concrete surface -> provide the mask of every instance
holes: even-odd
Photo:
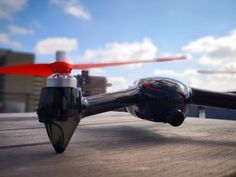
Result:
[[[126,176],[146,177],[155,176],[187,177],[208,176],[226,176],[231,177],[236,176],[236,121],[214,120],[188,118],[182,126],[176,128],[166,124],[158,123],[154,123],[134,118],[127,113],[123,113],[109,112],[84,119],[81,122],[64,154],[56,154],[48,140],[43,124],[38,123],[35,114],[4,116],[0,115],[0,176],[36,176],[40,177],[47,176],[54,176],[58,177],[65,176],[95,177]]]

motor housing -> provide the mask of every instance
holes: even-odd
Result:
[[[151,121],[156,122],[162,122],[171,124],[173,126],[178,126],[182,124],[188,112],[190,99],[190,89],[186,86],[180,82],[172,79],[166,78],[161,78],[157,77],[153,78],[142,79],[137,82],[136,81],[136,85],[139,89],[139,99],[138,104],[126,108],[132,114],[140,118]]]
[[[44,87],[41,92],[41,98],[39,104],[38,110],[37,111],[40,123],[41,122],[48,123],[54,121],[65,121],[71,117],[75,118],[80,119],[81,110],[78,108],[81,108],[81,93],[77,88],[65,87]]]
[[[54,76],[48,78],[47,85],[46,87],[42,88],[41,93],[38,110],[37,111],[39,119],[40,122],[49,123],[47,122],[58,121],[65,121],[70,118],[75,118],[80,119],[81,115],[81,97],[82,97],[80,89],[76,87],[76,82],[75,82],[73,77],[72,76],[64,75],[58,74],[60,75],[52,75]]]

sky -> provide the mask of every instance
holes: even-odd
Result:
[[[229,91],[236,90],[236,75],[203,75],[196,72],[203,69],[213,70],[236,71],[236,12],[235,14],[236,0],[230,0],[219,1],[211,0],[109,0],[39,0],[0,0],[0,48],[10,49],[14,51],[30,52],[35,54],[37,63],[54,62],[55,54],[55,50],[63,50],[67,51],[69,60],[74,63],[87,63],[113,61],[123,61],[132,60],[149,59],[166,56],[176,56],[183,55],[187,57],[187,61],[181,61],[161,63],[143,64],[128,66],[94,69],[90,71],[91,75],[106,76],[112,85],[108,91],[115,91],[127,88],[136,80],[140,78],[151,77],[170,77],[181,81],[190,86],[205,89],[219,91]]]

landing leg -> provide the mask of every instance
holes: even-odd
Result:
[[[65,150],[80,120],[71,118],[66,121],[54,121],[49,123],[45,123],[45,125],[49,139],[54,148],[57,153],[63,153]]]

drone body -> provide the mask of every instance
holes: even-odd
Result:
[[[124,91],[114,93],[104,94],[98,96],[82,97],[81,89],[74,84],[74,79],[67,75],[56,74],[48,79],[47,87],[43,88],[37,114],[38,112],[39,121],[45,124],[49,138],[56,151],[63,152],[80,120],[88,116],[120,108],[125,108],[132,114],[140,118],[156,122],[162,122],[169,123],[174,126],[179,126],[184,120],[187,114],[189,103],[189,98],[190,94],[188,88],[179,82],[170,79],[162,78],[157,78],[141,79],[136,85],[129,89]],[[59,85],[52,85],[52,81]]]
[[[80,87],[77,87],[77,82],[76,78],[70,75],[71,69],[79,69],[112,66],[128,64],[147,62],[168,61],[185,59],[183,57],[165,58],[150,60],[130,62],[103,63],[93,64],[72,65],[66,62],[64,53],[58,52],[56,62],[49,64],[33,64],[5,67],[0,68],[0,73],[5,74],[18,74],[33,75],[48,76],[46,87],[42,88],[39,106],[37,112],[39,121],[45,124],[48,136],[56,152],[61,153],[65,150],[80,120],[88,116],[120,108],[124,108],[133,115],[139,118],[155,122],[162,122],[171,124],[173,126],[178,126],[182,124],[187,115],[190,104],[194,104],[206,106],[212,106],[232,109],[236,109],[236,95],[228,93],[222,93],[212,92],[191,88],[178,81],[172,79],[159,77],[141,79],[135,83],[135,85],[124,91],[85,97],[83,97]],[[31,69],[24,70],[28,67]]]

